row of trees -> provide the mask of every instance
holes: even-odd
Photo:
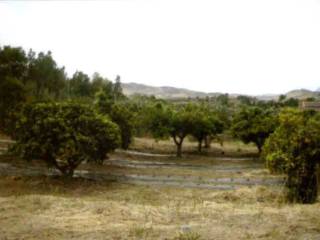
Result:
[[[272,172],[277,173],[283,173],[287,175],[286,188],[287,186],[287,198],[290,202],[311,203],[316,201],[318,194],[318,184],[317,173],[320,163],[320,113],[311,110],[305,111],[294,108],[273,108],[265,109],[253,107],[244,108],[234,115],[231,128],[233,135],[246,143],[253,142],[257,147],[266,163],[267,168]]]
[[[14,148],[23,158],[30,159],[39,158],[45,160],[49,166],[57,167],[64,175],[71,176],[75,168],[83,161],[92,161],[101,163],[105,158],[107,153],[118,147],[128,148],[133,134],[133,115],[125,103],[127,99],[122,92],[121,83],[118,75],[114,83],[96,73],[90,78],[87,74],[77,71],[71,78],[67,77],[63,67],[58,67],[50,52],[37,54],[31,50],[27,53],[21,48],[6,46],[0,48],[0,130],[18,141]]]
[[[27,97],[33,100],[54,100],[75,99],[84,98],[86,100],[95,98],[95,94],[103,89],[108,92],[113,91],[114,98],[119,98],[123,97],[121,90],[120,78],[118,75],[114,83],[106,78],[104,78],[97,73],[94,73],[91,79],[87,74],[80,71],[75,72],[71,78],[68,78],[66,73],[64,67],[59,67],[54,59],[50,51],[46,53],[42,52],[37,54],[31,48],[27,54],[21,47],[0,46],[0,78],[1,83],[7,82],[11,83],[14,82],[24,89],[24,91]]]
[[[86,74],[79,71],[75,72],[71,78],[68,78],[63,67],[59,67],[53,58],[51,52],[45,53],[41,52],[37,54],[31,50],[27,53],[21,47],[15,47],[5,46],[0,48],[0,130],[8,134],[14,134],[15,130],[15,125],[24,104],[35,102],[56,102],[70,100],[84,103],[92,105],[102,103],[108,111],[103,110],[101,113],[110,114],[112,106],[117,102],[126,100],[121,87],[120,77],[118,75],[114,83],[96,73],[91,78]],[[119,120],[119,125],[125,125],[121,114],[126,112],[124,108],[114,107],[113,114],[114,118]]]
[[[76,72],[71,78],[67,77],[63,67],[58,67],[50,52],[35,54],[31,49],[27,55],[23,49],[6,46],[0,49],[0,129],[18,140],[14,149],[27,159],[38,158],[45,160],[49,165],[57,168],[65,175],[71,176],[75,168],[83,161],[103,162],[107,153],[119,147],[127,149],[132,141],[133,135],[151,134],[155,139],[171,138],[176,146],[177,157],[181,157],[183,144],[186,137],[191,135],[198,143],[199,153],[207,139],[216,137],[223,132],[227,132],[247,143],[254,143],[266,161],[268,167],[271,171],[288,173],[288,197],[289,201],[314,202],[317,195],[316,169],[319,164],[320,115],[310,111],[288,110],[283,108],[297,105],[296,100],[282,98],[277,102],[263,102],[241,95],[232,104],[227,94],[219,96],[212,101],[207,99],[184,103],[170,102],[149,97],[137,96],[128,100],[122,92],[120,77],[112,82],[96,73],[91,78],[82,72]]]
[[[198,141],[198,151],[201,152],[203,142],[208,137],[214,137],[221,133],[222,133],[224,127],[222,121],[220,121],[216,114],[213,112],[206,106],[191,104],[183,106],[175,106],[167,104],[166,105],[159,103],[150,109],[149,113],[147,126],[148,126],[153,136],[157,139],[159,139],[171,137],[173,140],[177,148],[177,157],[181,157],[183,142],[186,136],[191,135]]]
[[[121,142],[129,146],[131,138],[114,121],[123,121],[122,117],[123,105],[117,103],[112,106],[111,114],[101,114],[89,106],[77,103],[38,103],[25,107],[16,127],[16,135],[17,143],[15,148],[24,158],[29,159],[39,158],[45,160],[49,166],[57,167],[64,175],[71,176],[75,168],[83,161],[89,161],[101,163],[105,158],[107,153],[121,146]],[[287,196],[289,201],[307,203],[311,203],[316,200],[318,187],[317,176],[317,168],[320,158],[320,115],[314,112],[289,109],[284,109],[278,114],[270,110],[264,110],[253,108],[243,109],[236,114],[233,120],[232,131],[245,142],[254,142],[258,149],[262,149],[262,155],[266,162],[268,168],[273,172],[280,172],[288,175],[287,186],[288,191]],[[192,104],[181,106],[175,106],[168,104],[158,103],[149,109],[148,123],[146,126],[157,139],[171,137],[177,148],[177,156],[181,157],[183,140],[189,135],[193,136],[198,142],[198,150],[200,151],[205,138],[209,136],[214,137],[221,133],[224,128],[223,123],[218,119],[216,114],[204,106]],[[128,117],[123,120],[134,119],[132,113],[127,108],[125,111]],[[122,124],[131,129],[127,124]],[[116,118],[120,116],[120,120]]]

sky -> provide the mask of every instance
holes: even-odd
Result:
[[[65,67],[69,77],[78,69],[92,76],[95,71],[112,80],[120,74],[122,82],[134,82],[157,86],[172,86],[207,92],[222,92],[248,94],[284,93],[293,89],[304,88],[314,90],[320,87],[320,0],[167,0],[121,0],[81,1],[6,1],[0,0],[0,45],[21,46],[26,49],[31,48],[37,52],[50,50],[58,64]]]

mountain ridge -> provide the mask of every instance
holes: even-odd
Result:
[[[160,86],[160,87],[137,83],[133,82],[123,83],[122,84],[123,91],[125,95],[130,96],[137,94],[142,95],[146,95],[150,96],[152,95],[158,98],[170,99],[187,98],[197,98],[213,97],[221,95],[226,93],[216,92],[204,92],[192,90],[184,88],[180,88],[168,86]],[[307,89],[295,89],[284,94],[288,98],[292,98],[303,99],[313,97],[319,97],[320,91],[319,87],[316,91],[312,91]],[[244,95],[248,96],[255,97],[260,100],[277,100],[281,94],[264,94],[256,95],[242,94],[232,93],[228,96],[235,97],[240,95]]]

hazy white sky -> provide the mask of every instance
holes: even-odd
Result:
[[[95,71],[113,80],[118,73],[123,82],[136,82],[159,86],[166,85],[210,92],[221,92],[255,94],[268,93],[281,93],[297,88],[307,88],[313,90],[320,87],[320,0],[148,0],[65,1],[47,1],[0,1],[0,45],[8,44],[41,51],[51,50],[59,65],[64,65],[69,75],[79,69],[91,75]]]

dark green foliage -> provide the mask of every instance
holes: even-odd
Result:
[[[0,80],[0,130],[7,134],[13,136],[15,128],[15,124],[19,117],[20,112],[23,104],[26,100],[26,93],[24,87],[20,81],[15,78],[11,77],[7,77]]]
[[[59,68],[50,51],[46,53],[42,52],[36,54],[34,51],[30,50],[26,56],[24,49],[7,46],[0,48],[0,81],[4,81],[7,77],[14,78],[22,83],[29,101],[43,101],[52,100],[57,101],[68,99],[91,103],[98,92],[102,92],[112,103],[126,99],[122,92],[120,78],[118,75],[114,84],[107,79],[102,77],[97,73],[93,75],[92,79],[86,74],[80,71],[75,72],[71,79],[67,79],[64,67],[60,67]]]
[[[193,125],[192,119],[192,115],[193,113],[191,108],[186,107],[182,107],[180,108],[172,111],[171,120],[169,129],[169,133],[173,139],[177,147],[177,157],[181,157],[182,153],[182,145],[185,138],[188,134],[191,134]]]
[[[22,105],[26,100],[26,93],[24,85],[27,73],[27,66],[28,60],[26,55],[22,48],[15,48],[8,46],[4,46],[2,49],[0,46],[0,131],[1,131],[7,134],[12,135],[14,132],[15,123],[17,119]]]
[[[23,116],[17,126],[16,141],[15,149],[26,159],[32,159],[37,158],[45,161],[49,166],[57,168],[63,175],[72,176],[75,168],[83,161],[87,161],[102,162],[106,156],[107,153],[115,149],[120,143],[119,135],[119,130],[116,124],[105,118],[98,115],[92,110],[86,106],[74,103],[40,103],[27,106],[23,112]]]
[[[294,98],[290,98],[288,99],[287,99],[281,102],[280,103],[282,107],[298,107],[299,105],[299,100]]]
[[[222,105],[224,106],[228,106],[229,102],[229,95],[227,94],[222,94],[216,97],[216,101],[217,103]]]
[[[201,151],[203,142],[205,138],[210,136],[213,137],[222,132],[224,128],[222,121],[220,121],[218,116],[215,112],[210,110],[209,106],[205,105],[191,104],[176,106],[158,102],[154,106],[149,108],[147,113],[149,120],[148,124],[146,124],[154,137],[157,139],[171,137],[176,145],[177,149],[177,156],[181,158],[183,141],[187,135],[192,135],[198,140],[198,150]]]
[[[78,71],[74,73],[72,77],[69,81],[69,87],[68,85],[70,97],[75,98],[82,98],[86,97],[88,98],[92,95],[90,83],[90,79],[88,75],[82,72]]]
[[[125,98],[124,93],[123,95],[121,83],[120,76],[117,76],[115,82],[113,86],[113,89],[114,101],[124,100]]]
[[[283,102],[286,98],[286,95],[282,94],[281,94],[278,99],[279,102]]]
[[[286,110],[281,113],[279,118],[280,124],[273,134],[268,138],[263,149],[263,156],[265,157],[267,166],[272,172],[283,172],[288,175],[287,184],[287,197],[290,202],[312,203],[316,201],[318,185],[316,174],[316,169],[320,162],[320,115],[313,112],[307,111],[303,112],[298,110],[294,110]]]
[[[193,125],[193,120],[192,113],[193,115],[192,107],[188,106],[183,106],[175,107],[168,105],[164,105],[158,102],[154,107],[149,113],[150,117],[149,128],[155,138],[162,138],[171,137],[176,145],[177,149],[177,157],[181,157],[182,153],[182,145],[185,138],[188,134],[191,134]]]
[[[257,99],[247,96],[243,95],[239,95],[237,98],[237,99],[240,103],[241,104],[249,106],[249,105],[253,105],[256,100]]]
[[[153,96],[148,96],[140,95],[136,94],[129,99],[131,107],[130,107],[133,112],[134,112],[135,118],[134,125],[135,131],[135,135],[138,136],[146,136],[151,135],[151,128],[150,130],[152,116],[153,114],[157,114],[155,107],[156,104],[165,104],[165,100],[159,100],[157,99]]]
[[[118,124],[119,127],[121,132],[121,147],[124,149],[128,149],[129,146],[132,141],[134,126],[134,115],[133,113],[128,107],[129,104],[123,103],[115,103],[112,107],[111,111],[110,116],[112,120],[113,121]]]
[[[40,52],[37,56],[31,49],[27,56],[22,48],[17,48],[6,46],[0,49],[0,81],[2,81],[8,77],[17,79],[24,87],[28,99],[33,99],[37,100],[42,99],[57,99],[61,97],[65,85],[66,75],[63,67],[59,68],[53,58],[51,52],[45,53]]]
[[[59,68],[56,63],[52,56],[50,51],[46,53],[40,52],[35,59],[35,54],[29,53],[29,63],[28,82],[33,85],[33,93],[36,99],[40,99],[51,98],[55,99],[59,98],[63,88],[64,88],[66,79],[66,75],[63,68]]]
[[[19,47],[17,48],[12,47],[8,46],[4,46],[2,49],[0,46],[0,81],[4,81],[3,80],[8,77],[14,78],[18,80],[24,81],[26,77],[28,69],[28,59],[23,49]]]
[[[275,129],[278,123],[277,116],[277,112],[272,109],[264,109],[257,107],[243,107],[240,111],[236,113],[233,119],[232,124],[231,130],[234,137],[241,139],[244,143],[248,143],[253,142],[257,147],[260,153],[265,140]]]
[[[114,101],[112,89],[113,89],[113,86],[111,82],[106,82],[102,89],[96,94],[95,99],[95,104],[100,112],[104,114],[110,114],[111,112],[112,107],[115,102]]]
[[[99,73],[94,73],[92,77],[91,84],[91,91],[93,95],[93,96],[102,89],[105,83],[106,79],[105,80],[102,76],[101,77]]]
[[[192,112],[192,118],[191,135],[197,139],[198,143],[198,151],[201,152],[202,150],[202,144],[207,138],[217,136],[217,134],[222,133],[224,127],[223,123],[219,120],[217,115],[213,111],[212,113],[208,107],[204,107],[194,106]]]
[[[114,84],[110,81],[106,79],[103,80],[100,90],[96,93],[95,98],[95,103],[100,112],[104,114],[110,114],[114,103],[125,100],[126,98],[122,92],[121,81],[120,83],[120,78],[121,77],[117,76],[116,83]]]

